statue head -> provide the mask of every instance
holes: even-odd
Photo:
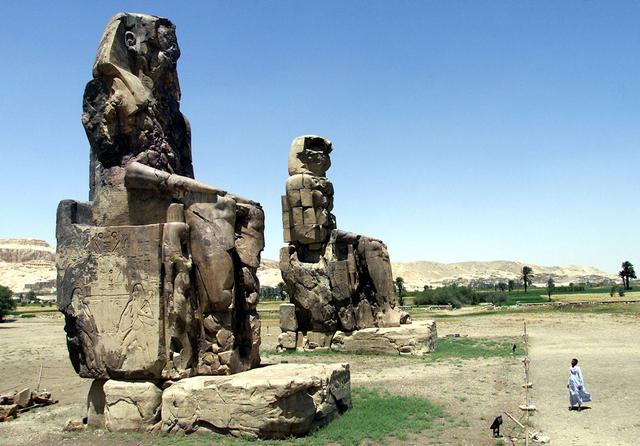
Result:
[[[99,45],[92,71],[93,79],[88,83],[84,93],[82,122],[91,145],[90,196],[92,200],[98,189],[105,187],[122,187],[123,179],[122,168],[132,161],[137,161],[154,168],[193,178],[190,141],[190,128],[188,122],[179,110],[180,90],[177,72],[177,62],[180,55],[175,27],[168,19],[144,14],[120,13],[112,17],[106,26]],[[115,214],[121,215],[122,209]]]
[[[119,78],[133,95],[137,104],[142,105],[151,95],[153,86],[159,80],[168,76],[176,79],[177,86],[176,64],[180,54],[175,31],[175,26],[168,19],[144,14],[118,13],[110,20],[103,34],[93,67],[93,78],[106,77]],[[179,88],[162,93],[176,95],[179,101]]]
[[[331,165],[330,154],[332,150],[332,142],[320,136],[310,135],[304,135],[294,139],[291,146],[288,163],[288,171],[289,175],[302,174],[309,174],[322,177],[326,176],[326,172]]]

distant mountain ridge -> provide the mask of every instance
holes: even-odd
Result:
[[[571,283],[582,283],[617,282],[617,275],[604,272],[594,267],[572,265],[548,266],[512,261],[471,261],[452,263],[444,263],[428,261],[392,263],[393,277],[402,277],[408,290],[422,289],[425,285],[436,287],[452,283],[467,285],[473,282],[496,283],[519,279],[523,265],[530,266],[534,272],[534,284],[543,286],[551,276],[557,285],[567,285]],[[7,286],[17,293],[33,290],[37,293],[52,293],[55,288],[55,249],[43,240],[31,239],[0,239],[0,285]],[[258,273],[261,285],[274,287],[282,280],[277,261],[263,258]]]
[[[571,283],[608,283],[617,281],[617,275],[604,272],[594,267],[573,265],[548,266],[514,261],[471,261],[451,263],[444,263],[424,261],[392,263],[394,277],[402,276],[409,289],[422,289],[423,285],[435,286],[435,287],[453,283],[461,285],[468,285],[473,282],[484,282],[488,283],[507,282],[511,280],[519,281],[523,266],[530,266],[533,270],[533,284],[539,286],[544,286],[550,277],[554,279],[556,285],[567,285]]]
[[[7,286],[15,293],[21,293],[32,290],[38,294],[51,294],[55,289],[56,272],[55,267],[55,249],[44,240],[26,239],[0,239],[0,285]]]
[[[618,279],[616,275],[604,272],[594,267],[588,266],[567,265],[557,266],[545,266],[514,261],[471,261],[452,263],[444,263],[428,261],[417,261],[415,262],[392,262],[393,277],[402,277],[405,281],[405,286],[410,290],[422,289],[425,285],[437,287],[453,283],[460,285],[468,285],[473,282],[484,282],[488,283],[507,282],[511,280],[519,280],[523,266],[530,266],[534,272],[533,284],[541,286],[545,285],[550,276],[558,286],[572,283],[585,283],[614,282]],[[263,286],[276,286],[281,280],[277,261],[263,259],[258,275]]]

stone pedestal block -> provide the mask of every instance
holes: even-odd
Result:
[[[432,320],[426,321],[415,321],[410,325],[403,325],[399,327],[379,328],[368,328],[348,333],[340,331],[336,332],[331,342],[331,350],[350,353],[388,354],[393,355],[405,354],[420,355],[434,351],[437,345],[437,335],[436,322]]]
[[[100,428],[105,428],[105,423],[104,416],[106,401],[105,403],[104,385],[106,381],[104,380],[94,380],[90,387],[87,398],[87,425],[91,427]]]
[[[334,418],[351,407],[350,373],[348,364],[279,364],[259,368],[229,376],[199,376],[180,380],[164,391],[162,398],[162,423],[164,431],[209,431],[240,436],[248,436],[262,438],[282,438],[305,435],[317,427],[325,425]]]
[[[318,349],[326,349],[330,348],[332,338],[334,334],[330,333],[317,332],[309,331],[306,336],[306,342],[303,347],[308,350]]]
[[[290,303],[280,304],[279,312],[280,322],[280,327],[283,332],[288,331],[297,331],[298,327],[295,311],[295,305]]]
[[[103,388],[105,399],[104,419],[106,429],[111,432],[134,431],[146,431],[160,420],[160,410],[162,399],[162,390],[152,382],[144,381],[125,381],[109,380],[104,383]]]

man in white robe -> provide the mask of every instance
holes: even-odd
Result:
[[[578,360],[574,358],[571,362],[571,366],[569,370],[569,375],[567,387],[569,390],[570,405],[569,410],[575,410],[573,409],[581,410],[582,403],[593,401],[590,393],[586,391],[582,371],[578,365]]]

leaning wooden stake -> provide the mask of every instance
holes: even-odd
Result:
[[[39,374],[38,381],[36,388],[36,393],[40,393],[39,392],[41,381],[43,367],[43,363],[41,362]]]
[[[526,322],[525,320],[524,325],[524,338],[525,358],[524,362],[525,372],[525,405],[528,409],[529,405],[529,388],[528,383],[530,382],[529,377],[529,369],[528,346],[528,340]],[[526,410],[526,418],[525,441],[525,446],[529,446],[529,410]]]

